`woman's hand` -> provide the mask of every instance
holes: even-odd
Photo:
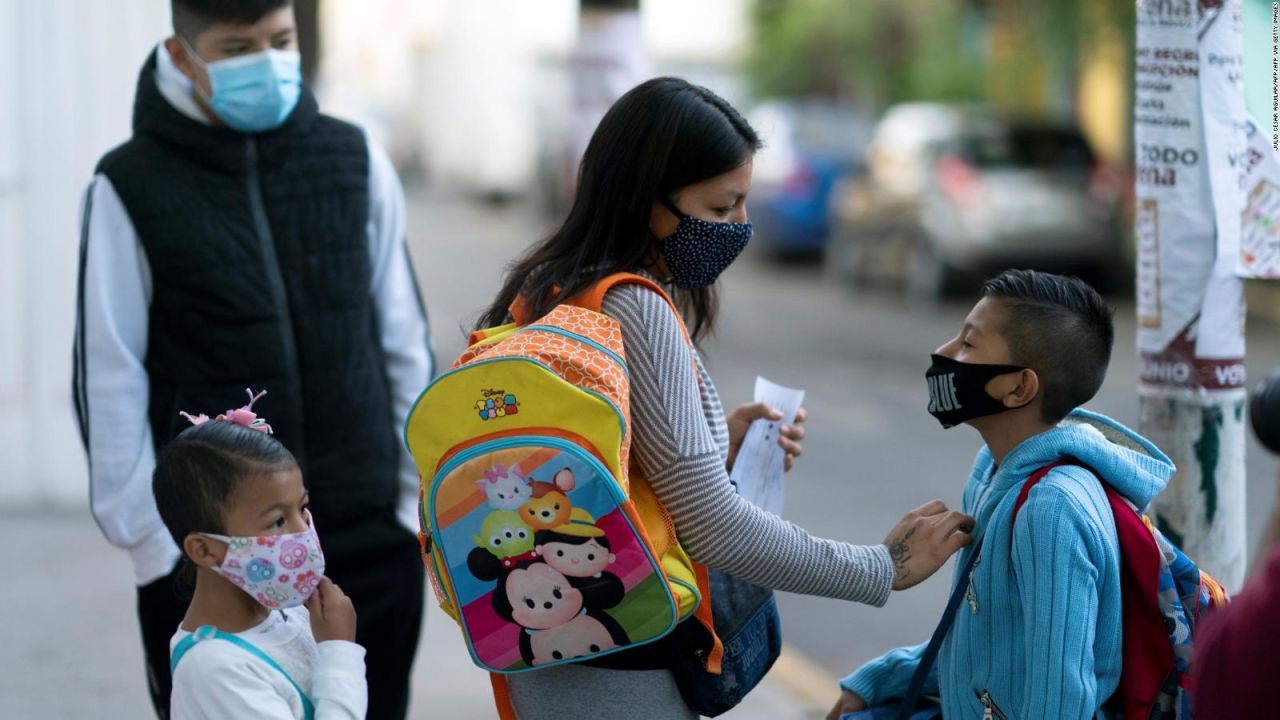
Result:
[[[956,552],[972,543],[971,533],[975,526],[975,518],[957,511],[950,511],[942,500],[933,500],[907,514],[890,532],[885,541],[895,570],[894,590],[902,590],[915,586],[932,575]]]
[[[837,720],[845,714],[865,710],[867,706],[864,700],[859,695],[844,689],[831,711],[827,716],[826,720]]]
[[[729,448],[727,469],[731,471],[748,429],[755,419],[781,420],[783,414],[763,403],[739,405],[727,418],[729,437]],[[802,441],[805,435],[805,429],[801,426],[807,419],[807,411],[803,408],[798,410],[794,424],[780,427],[778,443],[786,453],[784,465],[786,471],[791,471],[794,461],[803,453]]]

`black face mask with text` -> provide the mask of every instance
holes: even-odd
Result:
[[[997,414],[1010,409],[999,400],[990,396],[985,389],[990,380],[998,376],[1027,369],[1021,366],[992,364],[964,363],[935,353],[932,357],[932,365],[926,373],[929,395],[928,412],[947,429],[976,418]]]

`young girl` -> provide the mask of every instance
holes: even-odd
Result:
[[[752,173],[752,158],[762,141],[736,110],[710,91],[676,78],[658,78],[639,85],[619,100],[601,121],[582,159],[575,200],[562,226],[515,263],[480,325],[490,328],[510,321],[509,307],[523,297],[529,317],[539,317],[617,272],[638,273],[662,283],[681,309],[695,342],[716,324],[716,279],[740,253],[752,235],[746,208]],[[761,406],[743,406],[726,418],[710,376],[686,340],[680,319],[660,294],[632,283],[607,291],[603,311],[620,323],[630,375],[633,477],[642,477],[669,513],[681,545],[695,562],[767,588],[883,605],[892,590],[908,588],[931,575],[949,555],[967,542],[967,519],[936,501],[907,516],[890,534],[889,544],[859,546],[818,538],[741,498],[728,478],[732,455],[754,417],[779,417]],[[565,665],[509,676],[510,701],[521,720],[575,717],[697,718],[682,700],[671,669],[676,647],[665,640],[603,659],[597,666]],[[785,429],[781,443],[791,457],[799,455],[801,431]]]
[[[196,571],[195,591],[187,613],[171,642],[171,668],[173,672],[171,718],[292,718],[301,719],[365,718],[367,699],[363,648],[355,643],[356,616],[350,599],[324,575],[324,559],[308,509],[308,496],[295,457],[270,435],[270,427],[253,413],[250,404],[210,420],[205,416],[185,416],[194,423],[162,450],[153,477],[153,491],[163,523]]]

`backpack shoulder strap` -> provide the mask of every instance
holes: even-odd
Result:
[[[313,703],[289,674],[270,656],[252,644],[236,635],[222,632],[212,625],[206,625],[198,628],[180,641],[172,653],[170,666],[171,674],[175,671],[180,661],[197,643],[211,639],[225,640],[241,648],[279,672],[297,692],[301,700],[307,720],[313,720],[315,712]]]
[[[639,274],[622,272],[607,276],[577,295],[567,300],[566,304],[601,313],[603,302],[608,291],[621,285],[629,284],[640,285],[659,295],[670,307],[679,322],[687,341],[692,342],[680,312],[669,295],[660,285]],[[520,295],[508,308],[516,325],[526,325],[538,319],[532,317],[524,298]]]
[[[692,345],[692,339],[684,322],[683,317],[672,299],[662,287],[646,277],[632,273],[617,273],[605,278],[584,292],[569,300],[570,304],[597,312],[603,312],[603,302],[608,291],[622,285],[632,284],[641,286],[657,294],[667,303],[678,322],[688,344]]]
[[[1027,500],[1030,490],[1048,475],[1051,471],[1060,467],[1073,465],[1088,469],[1087,467],[1070,459],[1057,461],[1041,468],[1032,474],[1023,485],[1017,497],[1010,523],[1010,533],[1012,537],[1013,527],[1019,512]]]

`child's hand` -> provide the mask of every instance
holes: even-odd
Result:
[[[317,643],[332,640],[342,640],[354,642],[357,622],[356,614],[351,599],[334,583],[326,576],[306,604],[310,614],[313,634]]]
[[[826,716],[826,720],[837,720],[845,714],[865,710],[867,706],[864,700],[858,695],[847,690],[842,690],[842,694],[838,699],[830,713]]]
[[[949,511],[941,500],[935,500],[908,513],[898,525],[890,531],[885,541],[893,563],[895,574],[893,590],[903,590],[922,582],[936,572],[954,553],[973,541],[970,535],[975,523],[974,518],[957,511]]]

